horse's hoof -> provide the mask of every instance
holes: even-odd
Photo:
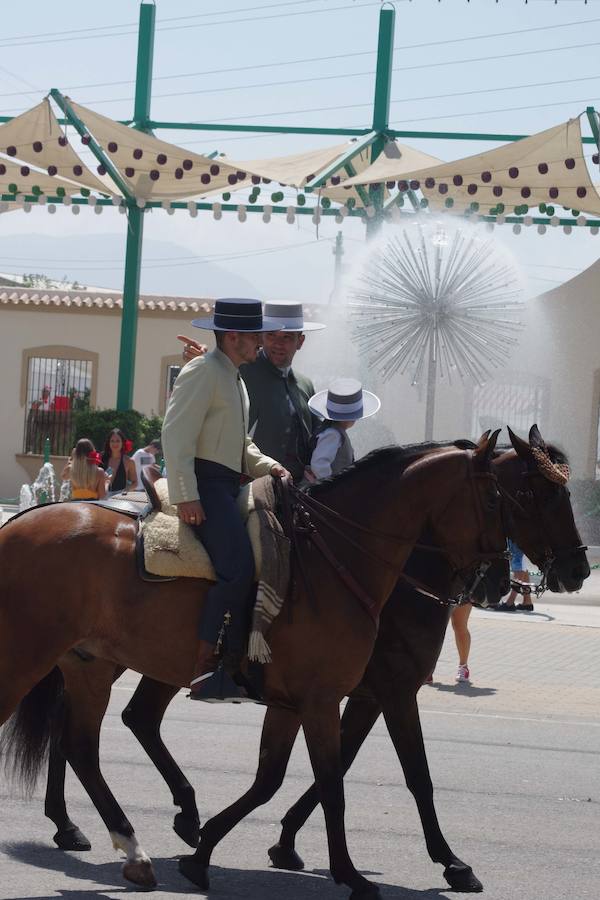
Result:
[[[143,889],[151,890],[157,887],[157,883],[152,864],[149,860],[143,860],[133,861],[126,861],[123,867],[122,872],[125,879]]]
[[[304,869],[304,862],[297,852],[292,848],[285,848],[279,842],[268,849],[268,855],[272,863],[275,868],[293,871],[300,871]]]
[[[181,812],[174,817],[173,829],[178,836],[189,846],[195,849],[198,845],[200,837],[200,822],[198,819],[190,820]]]
[[[210,884],[208,874],[208,867],[197,861],[195,855],[188,855],[180,858],[179,863],[179,871],[189,880],[198,887],[205,891],[209,890]]]
[[[377,885],[372,883],[367,883],[367,885],[358,889],[353,891],[350,896],[350,900],[382,900],[382,896]]]
[[[91,851],[91,843],[83,833],[77,826],[74,825],[64,829],[59,829],[53,837],[53,840],[59,849],[67,851]]]
[[[443,874],[445,879],[452,889],[461,892],[483,892],[483,885],[474,874],[470,866],[463,864],[461,865],[451,865],[446,868]]]

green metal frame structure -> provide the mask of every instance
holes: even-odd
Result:
[[[518,141],[528,135],[402,130],[389,128],[389,113],[392,78],[395,11],[393,7],[382,7],[380,11],[372,123],[370,128],[327,128],[296,126],[244,125],[213,123],[189,123],[151,119],[152,74],[156,15],[156,3],[141,0],[139,22],[133,119],[119,121],[146,133],[161,130],[348,136],[356,138],[342,155],[315,176],[304,188],[307,192],[318,190],[336,171],[342,170],[351,176],[356,173],[351,160],[370,146],[371,163],[379,156],[388,140],[406,138],[505,142]],[[132,408],[137,336],[138,305],[143,243],[144,213],[102,148],[92,138],[87,146],[111,176],[123,194],[128,224],[126,247],[117,398],[117,409],[124,410]],[[384,204],[383,192],[372,187],[356,189],[363,203],[374,208],[367,220],[367,236],[377,230],[396,198]],[[73,126],[80,134],[90,134],[59,90],[53,89],[50,94],[65,115],[59,121]],[[583,142],[595,144],[600,152],[598,116],[593,107],[588,107],[587,113],[593,137],[582,137]],[[267,210],[263,204],[247,205],[247,212],[262,213]],[[505,223],[523,223],[522,215],[503,216]],[[338,215],[338,209],[319,207],[320,216]],[[237,211],[238,203],[223,203],[219,205],[224,212]],[[295,215],[313,215],[313,208],[297,206]],[[550,224],[549,216],[531,217],[532,224]],[[196,210],[211,210],[214,204],[207,202],[195,202]],[[272,213],[286,213],[288,207],[268,204]],[[188,202],[173,202],[169,205],[176,210],[189,208]],[[112,199],[97,198],[96,206],[113,206]],[[575,218],[559,219],[561,225],[577,225]],[[418,208],[418,201],[410,190],[407,195],[414,208]],[[72,198],[72,204],[88,205],[87,198]],[[161,202],[148,201],[143,209],[161,207]],[[62,203],[62,196],[46,197],[48,203]],[[363,210],[348,209],[349,216],[364,216]],[[39,198],[35,195],[22,198],[27,203],[36,204]],[[587,220],[588,226],[600,226],[600,220]],[[2,201],[15,201],[15,195],[1,196]],[[489,215],[480,218],[494,223],[496,216]],[[0,116],[0,122],[9,122],[11,117]]]

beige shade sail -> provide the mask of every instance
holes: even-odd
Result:
[[[354,185],[361,185],[366,186],[377,183],[383,183],[387,181],[396,181],[403,178],[405,174],[419,168],[427,166],[435,166],[441,163],[439,159],[414,148],[407,146],[396,141],[390,141],[385,144],[382,152],[373,163],[354,177],[344,180],[342,186],[344,188]]]
[[[71,107],[103,149],[135,197],[148,200],[175,200],[206,195],[212,191],[238,189],[239,184],[246,179],[246,172],[222,159],[213,159],[187,150],[121,124],[70,100]]]
[[[414,188],[418,186],[433,208],[445,207],[447,198],[453,199],[453,208],[461,210],[476,202],[480,212],[498,211],[498,205],[505,207],[498,212],[513,214],[515,207],[524,206],[536,208],[541,202],[600,215],[600,198],[590,178],[584,157],[579,117],[555,127],[489,151],[448,163],[400,172],[400,180],[407,180]]]
[[[32,168],[26,176],[22,174],[24,167],[20,164],[7,159],[0,159],[0,194],[18,194],[31,196],[37,194],[52,196],[57,196],[57,189],[62,188],[67,196],[76,196],[81,194],[82,186],[57,176],[52,177],[43,172],[39,172]]]
[[[351,142],[282,157],[240,161],[227,158],[228,163],[258,178],[265,179],[283,186],[289,186],[300,190],[319,173],[351,148],[352,142]],[[350,191],[334,185],[330,179],[328,185],[320,190],[321,195],[344,205],[350,197],[354,198],[357,206],[362,205],[359,195],[354,190]],[[369,165],[370,149],[366,148],[351,159],[350,164],[359,174]],[[342,181],[346,175],[345,169],[341,168],[338,179]],[[313,193],[316,200],[320,191],[316,188]]]
[[[77,154],[67,139],[47,98],[39,104],[0,127],[0,152],[11,159],[19,159],[21,163],[12,174],[20,177],[10,179],[9,183],[17,183],[19,191],[30,193],[32,185],[38,185],[45,193],[54,194],[57,186],[67,187],[58,179],[63,178],[98,192],[114,194],[112,183],[104,183],[93,173]],[[44,178],[35,170],[42,170]],[[58,182],[53,186],[52,181],[55,177]],[[3,165],[8,168],[8,161],[3,161]],[[4,172],[1,177],[4,183],[5,177]],[[42,181],[48,186],[42,188]],[[69,190],[70,194],[78,191]]]

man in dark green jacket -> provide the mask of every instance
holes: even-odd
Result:
[[[255,362],[240,367],[240,373],[246,385],[250,401],[249,434],[263,453],[276,459],[291,473],[296,482],[303,477],[304,468],[310,463],[312,435],[320,421],[308,409],[308,400],[315,392],[312,382],[305,376],[291,369],[294,356],[304,343],[305,332],[323,329],[323,324],[304,321],[302,304],[291,302],[268,302],[264,304],[265,315],[283,323],[285,330],[263,334],[263,346]],[[180,335],[185,344],[184,357],[187,361],[202,352],[196,341]]]

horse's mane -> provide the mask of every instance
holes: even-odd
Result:
[[[452,441],[424,442],[407,445],[392,445],[377,449],[372,451],[339,473],[322,480],[306,489],[311,495],[317,495],[327,491],[332,485],[338,485],[352,476],[357,472],[368,471],[374,468],[393,464],[396,470],[404,471],[408,466],[421,456],[433,450],[454,447],[461,450],[473,450],[477,447],[476,443],[468,439],[459,439]],[[568,464],[569,460],[566,453],[554,444],[545,443],[552,463]],[[503,453],[513,449],[512,444],[503,444],[496,447],[492,457],[496,458]]]
[[[425,442],[407,445],[392,445],[377,449],[372,451],[336,475],[330,476],[307,488],[307,492],[314,496],[327,491],[333,485],[338,485],[350,478],[356,473],[393,465],[396,472],[402,472],[411,464],[426,453],[436,449],[442,449],[453,446],[452,442]]]

